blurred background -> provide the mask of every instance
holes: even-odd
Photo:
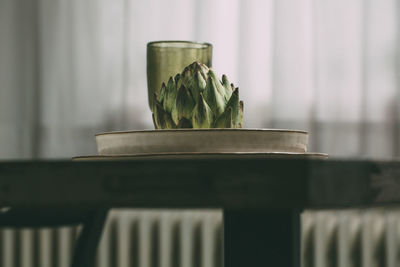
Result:
[[[394,0],[112,0],[0,0],[0,159],[70,158],[74,156],[96,154],[94,133],[116,130],[153,129],[150,110],[147,101],[146,62],[146,43],[155,40],[189,40],[213,43],[214,48],[213,67],[220,75],[224,73],[238,86],[245,104],[245,128],[286,128],[310,131],[310,151],[325,152],[334,157],[364,157],[380,159],[397,157],[400,153],[399,105],[400,100],[400,1]],[[112,212],[100,248],[98,266],[221,266],[221,228],[222,216],[220,211],[161,211],[117,210]],[[380,210],[310,211],[303,213],[303,266],[391,266],[400,266],[400,216],[398,210]],[[43,232],[3,230],[0,235],[0,266],[67,266],[76,229],[66,228],[53,231],[44,228]],[[35,258],[31,248],[39,243],[39,256]]]
[[[281,128],[302,129],[310,131],[310,150],[341,157],[356,156],[379,158],[390,158],[399,155],[399,99],[400,3],[395,0],[295,0],[201,0],[145,0],[0,0],[0,158],[69,158],[73,156],[94,154],[96,150],[93,134],[104,131],[136,129],[153,129],[150,112],[147,101],[146,62],[146,43],[155,40],[189,40],[211,42],[214,46],[213,66],[220,75],[224,73],[240,88],[241,96],[245,103],[245,128]]]

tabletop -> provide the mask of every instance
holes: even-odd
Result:
[[[328,208],[359,207],[379,205],[391,205],[400,203],[400,161],[381,161],[346,159],[286,159],[282,158],[258,159],[225,159],[196,159],[97,161],[89,161],[75,162],[70,160],[54,161],[0,161],[0,206],[25,208],[42,207],[92,208],[97,207],[207,208],[212,207],[232,210]]]

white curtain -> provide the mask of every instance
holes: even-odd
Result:
[[[364,156],[378,158],[391,158],[400,154],[399,116],[400,68],[400,6],[397,0],[169,0],[0,0],[0,158],[49,158],[96,154],[93,134],[104,131],[153,128],[147,101],[146,62],[146,43],[155,40],[193,40],[211,42],[214,46],[213,68],[220,74],[224,73],[238,86],[245,105],[245,128],[291,128],[308,130],[310,134],[310,150],[329,153],[334,156]]]

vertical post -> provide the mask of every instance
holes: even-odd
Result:
[[[300,267],[300,212],[296,210],[262,211],[229,211],[224,211],[224,262],[226,267],[238,267],[249,266],[266,267],[270,266],[291,267]]]
[[[75,247],[73,259],[70,267],[94,267],[96,254],[98,245],[100,240],[103,228],[107,217],[108,209],[100,209],[93,212],[84,223],[83,228],[80,234]]]

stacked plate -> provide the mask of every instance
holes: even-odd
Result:
[[[179,129],[175,130],[151,130],[133,131],[113,132],[97,134],[96,139],[98,156],[78,157],[75,159],[84,160],[145,159],[165,159],[178,158],[182,159],[199,158],[254,158],[277,157],[301,157],[324,158],[328,156],[325,154],[307,152],[308,133],[304,131],[292,130],[260,129]]]

